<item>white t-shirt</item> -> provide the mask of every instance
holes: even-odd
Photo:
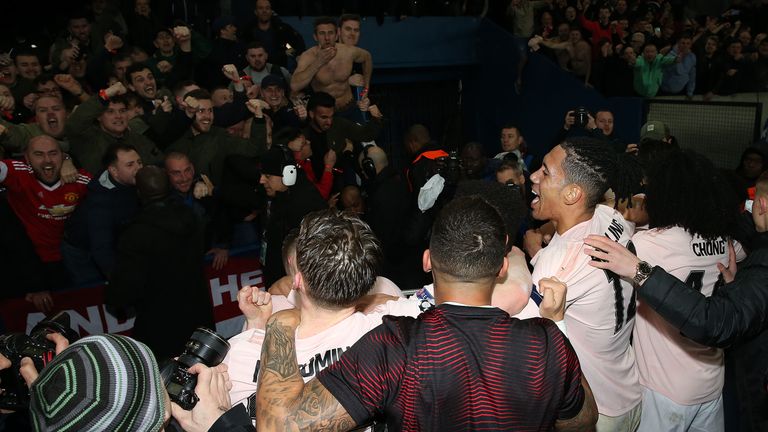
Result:
[[[358,312],[353,314],[329,328],[311,337],[296,339],[297,360],[300,366],[300,371],[305,382],[309,381],[320,371],[336,361],[348,348],[369,331],[381,324],[381,320],[384,315],[396,315],[417,316],[420,312],[418,305],[405,299],[390,301],[378,306],[373,313],[365,314]],[[224,361],[227,366],[232,387],[230,394],[232,404],[243,403],[247,404],[247,400],[257,389],[258,370],[265,331],[260,329],[252,329],[243,332],[229,339],[230,349]]]
[[[534,283],[545,277],[554,276],[567,284],[565,321],[567,326],[569,338],[579,358],[582,370],[592,389],[600,414],[613,417],[622,415],[640,403],[642,396],[634,352],[629,344],[634,324],[635,297],[632,284],[606,272],[589,265],[590,257],[584,253],[584,238],[590,234],[605,235],[623,245],[627,244],[633,233],[633,225],[624,220],[620,213],[609,207],[597,205],[593,218],[573,227],[561,235],[555,234],[547,247],[540,250],[532,259]],[[524,310],[515,317],[522,318],[539,316],[538,309],[532,299]]]
[[[701,404],[718,398],[722,391],[724,377],[723,354],[721,349],[707,347],[687,339],[650,307],[638,300],[637,317],[634,332],[634,344],[641,384],[681,405]],[[658,265],[674,276],[707,296],[711,296],[720,275],[716,263],[728,264],[729,255],[727,240],[720,238],[708,242],[698,236],[693,236],[678,226],[667,229],[653,229],[636,233],[632,240],[639,258],[654,266]],[[743,254],[741,246],[736,244],[737,257]]]

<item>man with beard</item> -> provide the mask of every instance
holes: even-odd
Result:
[[[58,142],[50,136],[40,135],[31,139],[26,149],[24,161],[8,160],[0,162],[0,182],[7,190],[7,207],[3,199],[0,209],[4,230],[0,241],[7,245],[1,249],[9,252],[7,258],[1,261],[11,267],[2,274],[21,274],[30,279],[28,301],[33,302],[38,309],[44,312],[50,311],[54,304],[48,290],[65,287],[68,279],[62,261],[60,249],[66,221],[85,197],[90,177],[82,170],[74,183],[64,184],[61,180],[61,169],[64,157]],[[19,225],[20,220],[24,231],[12,229]]]
[[[323,92],[316,92],[310,99],[307,106],[309,121],[309,134],[308,138],[312,144],[312,165],[316,178],[321,178],[324,167],[323,157],[329,149],[334,150],[337,155],[337,165],[345,171],[344,179],[347,184],[355,183],[348,176],[353,176],[355,161],[343,156],[357,153],[358,149],[353,148],[353,143],[372,141],[376,138],[383,124],[383,116],[376,105],[371,105],[368,109],[372,120],[362,126],[345,118],[335,116],[334,99],[330,94]]]
[[[147,164],[160,164],[163,159],[162,153],[153,142],[143,135],[135,133],[128,129],[127,104],[120,96],[125,94],[126,90],[122,83],[118,82],[100,92],[99,97],[93,97],[78,107],[69,118],[66,127],[67,134],[71,141],[72,154],[82,167],[91,173],[99,173],[106,167],[102,166],[102,159],[109,147],[119,142],[128,144],[135,147],[143,162]]]
[[[264,47],[260,42],[256,41],[249,44],[246,48],[246,53],[245,58],[248,64],[243,70],[244,75],[250,77],[253,84],[257,85],[270,74],[282,76],[282,78],[290,83],[291,75],[286,68],[268,62],[269,57]]]
[[[225,162],[228,156],[237,155],[248,157],[257,157],[266,152],[266,131],[265,120],[260,102],[255,100],[249,101],[246,105],[253,114],[253,120],[251,124],[250,136],[248,140],[229,135],[225,129],[213,125],[214,120],[213,105],[210,94],[206,90],[198,89],[190,92],[185,96],[185,100],[193,100],[197,107],[189,110],[193,120],[191,127],[175,142],[166,150],[170,152],[177,152],[187,155],[192,162],[197,173],[207,175],[215,185],[222,185]]]

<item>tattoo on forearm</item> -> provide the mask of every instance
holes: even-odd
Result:
[[[298,365],[296,359],[295,343],[294,339],[293,328],[275,322],[268,325],[267,332],[262,350],[262,356],[266,353],[268,357],[266,362],[262,361],[266,369],[276,373],[279,377],[286,379],[290,377],[294,374],[298,374]]]
[[[305,385],[299,371],[296,355],[294,328],[277,322],[267,324],[266,334],[262,350],[261,365],[257,392],[256,417],[259,431],[288,430],[315,431],[345,431],[354,428],[356,424],[343,407],[318,380],[314,379]]]

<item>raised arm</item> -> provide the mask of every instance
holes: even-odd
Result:
[[[291,79],[291,92],[299,92],[308,86],[321,67],[328,63],[336,54],[336,47],[331,47],[321,50],[317,47],[304,52],[298,59],[297,67]]]
[[[368,88],[370,87],[370,82],[372,74],[373,65],[372,64],[372,57],[369,51],[358,47],[354,47],[354,62],[362,63],[363,67],[363,75],[365,83],[365,87]]]
[[[307,431],[321,431],[349,430],[357,425],[341,405],[316,378],[305,384],[300,374],[296,358],[295,335],[300,320],[298,310],[285,310],[273,315],[268,322],[262,350],[257,393],[257,431],[269,431],[298,430]]]
[[[768,279],[768,250],[760,249],[753,252],[749,260],[751,265],[745,266],[736,273],[735,279],[709,297],[691,288],[683,282],[669,274],[660,267],[655,267],[648,278],[644,280],[637,290],[638,296],[671,324],[678,329],[687,337],[701,344],[716,347],[727,347],[739,341],[748,339],[764,328],[768,309],[768,290],[764,290],[764,281]],[[587,254],[602,260],[590,262],[595,267],[610,270],[624,278],[633,278],[640,259],[624,247],[599,236],[589,236],[584,242],[595,249],[586,250]]]

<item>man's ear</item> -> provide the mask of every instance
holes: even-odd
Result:
[[[431,272],[432,270],[432,266],[430,253],[429,249],[426,249],[423,254],[422,260],[423,268],[424,272]]]
[[[579,200],[585,195],[581,187],[573,183],[571,183],[563,188],[562,194],[564,201],[567,205],[573,205],[579,202]]]
[[[294,276],[293,279],[293,289],[299,292],[303,292],[303,275],[299,272],[297,271]]]
[[[109,175],[110,175],[114,178],[116,177],[117,173],[117,167],[113,164],[112,164],[107,167],[107,168]]]
[[[497,276],[497,278],[501,278],[502,279],[506,277],[509,266],[509,261],[507,257],[505,256],[501,267]]]

